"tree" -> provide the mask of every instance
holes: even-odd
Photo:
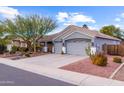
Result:
[[[121,39],[123,39],[124,36],[123,31],[120,30],[120,28],[118,28],[113,25],[107,25],[109,26],[105,26],[100,29],[100,32],[107,35],[115,37]]]
[[[8,42],[9,43],[10,43],[10,39],[9,41],[8,37],[6,37],[5,30],[2,24],[0,24],[0,55],[2,53],[6,50]]]
[[[2,46],[6,46],[10,41],[6,35],[6,33],[3,25],[1,23],[0,26],[0,45]]]
[[[23,39],[27,44],[27,46],[31,52],[31,45],[33,45],[33,49],[35,53],[36,51],[36,47],[37,41],[38,39],[43,37],[45,35],[50,32],[57,27],[56,20],[55,22],[52,18],[48,17],[45,17],[37,15],[26,16],[22,16],[18,15],[20,16],[16,16],[14,20],[7,19],[2,22],[3,23],[6,30],[9,34],[9,36],[14,36],[12,37],[18,38],[16,37]]]
[[[88,29],[88,27],[85,23],[82,27]]]

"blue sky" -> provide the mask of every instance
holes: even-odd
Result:
[[[115,6],[104,6],[106,7],[100,6],[96,6],[98,7],[92,6],[93,7],[89,6],[55,6],[57,7],[51,6],[18,6],[11,6],[7,7],[0,7],[0,19],[9,18],[14,18],[15,15],[23,15],[38,14],[45,16],[49,16],[56,20],[58,24],[58,28],[52,33],[58,32],[65,28],[67,26],[71,24],[81,26],[84,24],[86,24],[88,25],[90,29],[94,29],[99,30],[102,26],[109,25],[113,24],[114,25],[121,28],[122,29],[124,29],[124,7],[118,6],[119,7]]]

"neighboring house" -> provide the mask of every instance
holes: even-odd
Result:
[[[21,38],[17,38],[13,40],[12,41],[12,46],[23,47],[27,47],[27,45]]]
[[[97,51],[102,51],[102,45],[105,44],[120,44],[121,40],[114,37],[109,36],[104,34],[97,31],[91,30],[87,28],[75,26],[73,25],[71,25],[69,26],[63,30],[63,31],[56,34],[45,36],[43,38],[39,39],[39,42],[43,45],[44,45],[45,52],[53,52],[59,54],[63,53],[62,52],[62,48],[64,47],[65,48],[65,52],[66,54],[77,55],[86,55],[86,51],[85,50],[89,45],[92,46],[96,47]]]
[[[13,39],[10,44],[7,45],[7,50],[10,51],[11,51],[13,46],[20,47],[27,47],[27,44],[20,38],[15,38],[17,39]]]

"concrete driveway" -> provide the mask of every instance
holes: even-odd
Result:
[[[39,65],[51,67],[56,67],[56,68],[69,64],[77,61],[82,59],[87,58],[82,56],[68,55],[54,54],[46,54],[48,55],[44,55],[36,57],[28,58],[17,60],[15,61],[17,62],[21,62],[37,65]]]

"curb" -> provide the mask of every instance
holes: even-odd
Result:
[[[117,73],[124,65],[124,63],[122,63],[111,75],[109,78],[112,79]]]

